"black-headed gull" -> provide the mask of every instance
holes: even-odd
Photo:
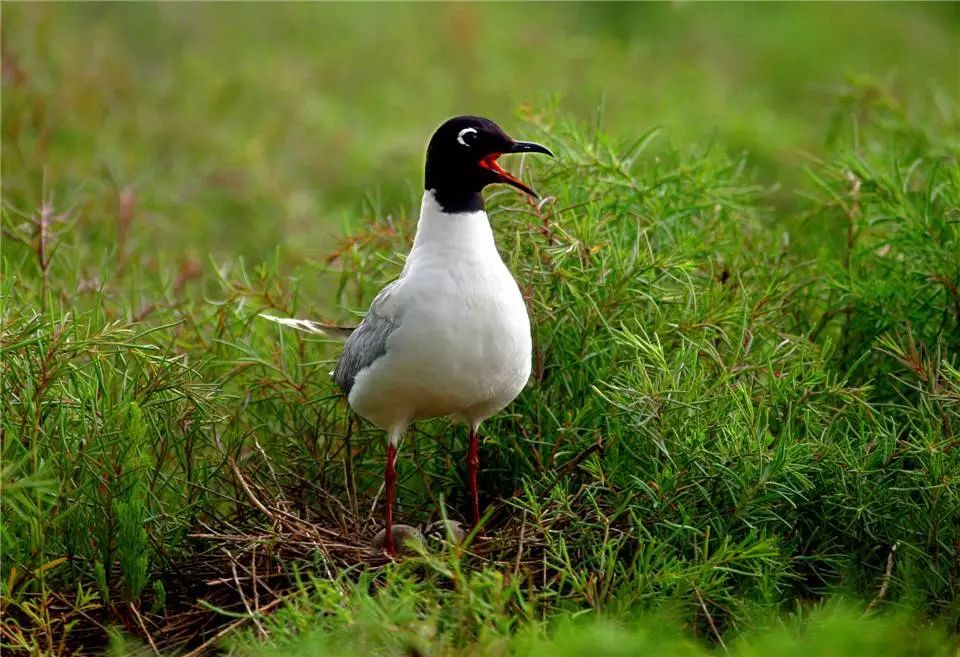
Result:
[[[524,388],[531,371],[531,333],[527,310],[517,283],[499,255],[481,193],[488,184],[507,183],[536,198],[535,191],[497,165],[500,155],[515,153],[553,153],[538,143],[515,141],[491,120],[473,116],[459,116],[446,121],[434,133],[426,150],[425,187],[415,239],[401,275],[378,293],[363,321],[349,335],[332,376],[355,412],[389,434],[385,479],[386,495],[385,550],[395,554],[392,514],[395,494],[395,459],[397,443],[413,420],[449,416],[470,426],[470,441],[467,462],[472,501],[472,518],[475,526],[480,520],[477,486],[479,424],[507,406]],[[305,331],[329,336],[344,329],[306,320],[264,316],[269,319]]]

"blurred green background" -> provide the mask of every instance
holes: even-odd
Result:
[[[790,205],[807,155],[821,152],[837,112],[836,95],[849,74],[895,90],[908,117],[914,98],[945,108],[957,102],[960,4],[629,4],[625,3],[449,4],[3,4],[3,194],[9,209],[30,211],[45,193],[59,209],[72,208],[90,231],[114,233],[122,195],[137,210],[136,238],[186,257],[203,258],[208,252],[262,257],[280,243],[298,255],[318,256],[363,213],[411,212],[419,203],[424,145],[436,124],[458,112],[487,115],[523,137],[526,121],[549,122],[555,113],[599,124],[610,134],[631,137],[661,125],[672,143],[716,141],[733,152],[745,151],[776,204]]]

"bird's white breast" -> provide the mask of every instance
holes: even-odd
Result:
[[[416,238],[402,275],[388,299],[399,326],[388,338],[385,354],[358,374],[348,400],[360,415],[389,432],[399,433],[415,419],[452,415],[475,425],[502,409],[523,389],[531,370],[531,336],[527,311],[518,286],[497,251],[486,212],[445,214],[428,190],[425,194]]]

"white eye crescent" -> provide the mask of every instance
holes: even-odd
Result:
[[[464,146],[469,147],[469,144],[465,140],[465,135],[472,133],[477,134],[477,129],[470,127],[462,129],[459,133],[458,132],[457,141]]]

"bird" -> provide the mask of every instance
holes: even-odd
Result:
[[[437,128],[427,144],[424,172],[424,189],[415,237],[400,276],[377,293],[362,321],[354,329],[308,320],[263,315],[266,319],[301,330],[330,337],[348,336],[332,374],[352,410],[387,434],[387,449],[384,479],[386,498],[384,549],[389,555],[396,555],[393,526],[396,478],[395,461],[399,441],[413,421],[447,416],[470,427],[467,460],[473,526],[480,525],[477,477],[479,467],[478,432],[482,422],[504,409],[518,396],[529,380],[532,363],[532,340],[529,316],[520,288],[498,252],[482,193],[488,185],[504,183],[535,199],[538,193],[497,164],[502,155],[532,153],[554,156],[548,148],[537,143],[512,139],[491,119],[466,115],[450,118]]]

